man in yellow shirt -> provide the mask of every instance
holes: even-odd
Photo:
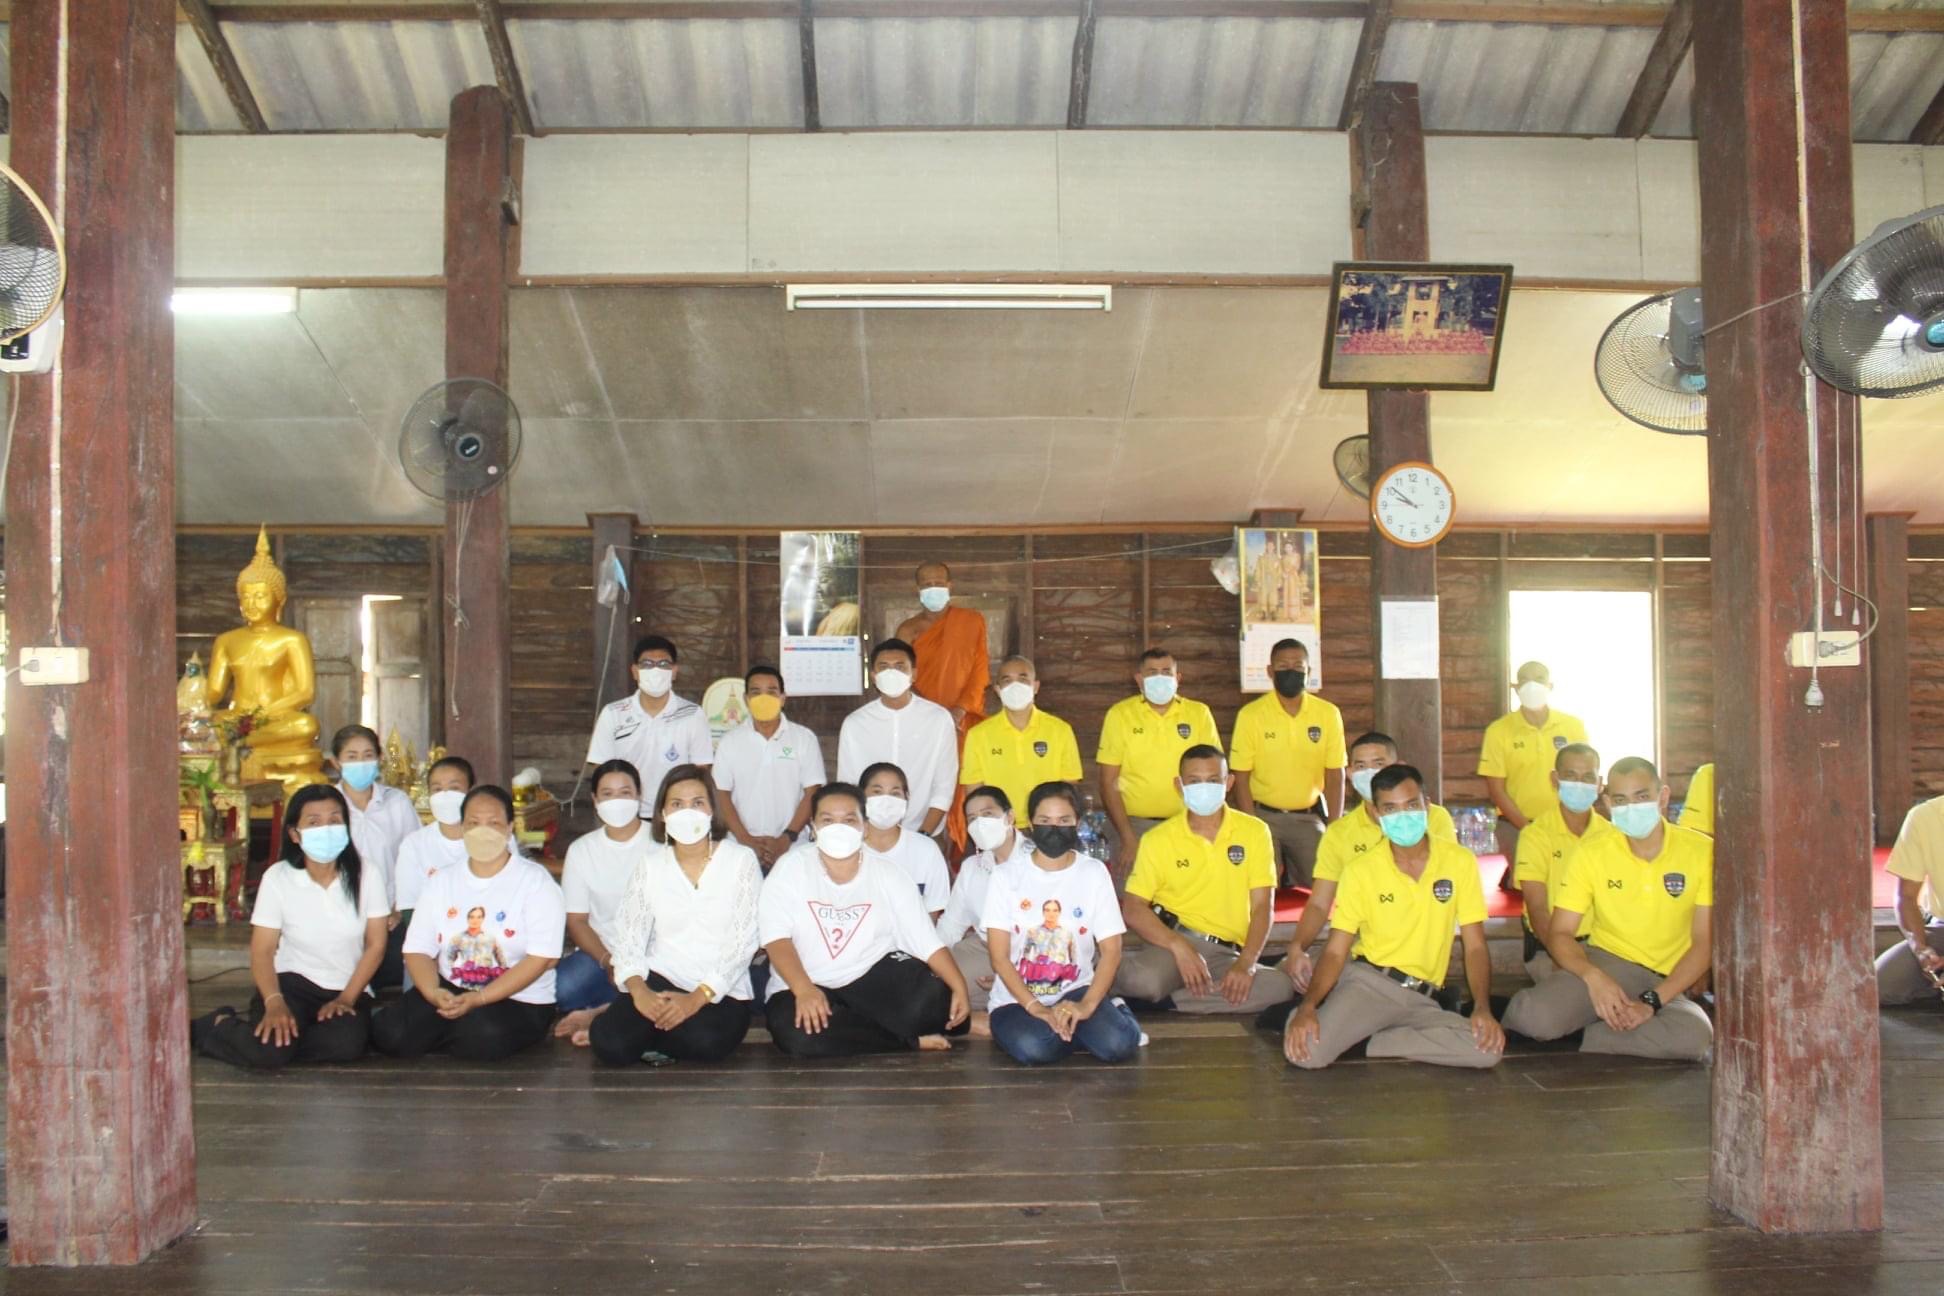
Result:
[[[1920,804],[1908,812],[1888,861],[1888,872],[1900,879],[1895,918],[1904,938],[1880,956],[1875,964],[1881,1005],[1901,1005],[1924,999],[1936,1000],[1940,988],[1934,978],[1944,972],[1944,891],[1944,796]],[[1927,898],[1929,909],[1928,918],[1922,904]]]
[[[1496,830],[1500,850],[1510,866],[1517,858],[1518,831],[1553,804],[1555,797],[1550,777],[1556,753],[1567,745],[1589,741],[1584,726],[1576,717],[1550,709],[1551,677],[1546,665],[1532,660],[1519,667],[1514,687],[1519,703],[1518,708],[1492,722],[1485,731],[1477,772],[1485,778],[1488,794],[1499,814]],[[1512,868],[1508,867],[1502,886],[1507,890],[1516,890]]]
[[[1325,829],[1325,813],[1331,820],[1342,814],[1345,753],[1342,718],[1338,707],[1307,691],[1309,650],[1296,639],[1284,639],[1273,645],[1269,665],[1274,689],[1239,709],[1233,728],[1229,756],[1236,779],[1234,804],[1245,813],[1264,817],[1276,842],[1281,884],[1308,886],[1313,878],[1319,840]]]
[[[1075,733],[1067,722],[1040,710],[1035,703],[1040,684],[1032,660],[1016,654],[1001,661],[995,687],[1003,710],[970,729],[964,745],[960,773],[963,794],[984,783],[1002,787],[1014,806],[1017,827],[1028,827],[1027,807],[1032,790],[1043,783],[1055,781],[1078,782],[1083,776]]]
[[[1685,800],[1678,821],[1681,826],[1713,837],[1715,824],[1715,790],[1714,765],[1711,761],[1698,767],[1690,779]]]
[[[1461,846],[1428,835],[1429,808],[1419,771],[1409,765],[1392,765],[1372,780],[1372,801],[1386,841],[1345,873],[1338,893],[1330,937],[1306,999],[1284,1026],[1284,1053],[1292,1064],[1309,1070],[1326,1067],[1357,1042],[1368,1039],[1367,1056],[1399,1058],[1447,1066],[1486,1068],[1500,1062],[1506,1038],[1490,1009],[1490,954],[1482,931],[1486,913],[1477,859]],[[1466,978],[1473,1004],[1469,1020],[1439,1006],[1434,997],[1448,976],[1454,929],[1462,942]]]
[[[1210,744],[1196,744],[1181,755],[1176,787],[1185,809],[1144,835],[1121,901],[1128,931],[1145,943],[1124,953],[1114,984],[1115,992],[1152,1003],[1172,998],[1178,1010],[1199,1013],[1257,1013],[1287,996],[1284,978],[1256,965],[1271,927],[1275,848],[1266,824],[1225,804],[1233,780],[1220,749]]]
[[[1534,1039],[1551,1040],[1584,1029],[1581,1051],[1692,1061],[1706,1060],[1712,1046],[1712,1026],[1702,1009],[1685,995],[1710,970],[1713,841],[1665,821],[1668,792],[1652,762],[1633,756],[1618,761],[1609,772],[1605,796],[1617,833],[1586,838],[1568,861],[1565,876],[1555,895],[1544,942],[1559,972],[1514,996],[1507,1008],[1505,1027]],[[1575,938],[1583,916],[1592,920],[1585,947]]]
[[[1371,802],[1373,782],[1377,773],[1401,760],[1394,738],[1375,731],[1360,735],[1348,748],[1350,780],[1359,802],[1332,822],[1319,843],[1312,887],[1282,967],[1299,993],[1308,988],[1314,970],[1309,951],[1330,917],[1341,879],[1350,866],[1378,848],[1386,839]],[[1440,840],[1456,842],[1455,825],[1446,808],[1434,803],[1428,806],[1428,836]]]
[[[1537,817],[1519,834],[1515,874],[1524,901],[1525,933],[1524,961],[1527,972],[1536,982],[1556,970],[1542,938],[1550,924],[1551,899],[1561,887],[1568,862],[1583,841],[1618,831],[1593,809],[1602,790],[1599,753],[1588,744],[1573,743],[1560,750],[1554,761],[1555,804]],[[1575,938],[1585,938],[1590,928],[1591,916],[1583,916]]]
[[[1184,752],[1193,745],[1208,744],[1220,749],[1220,736],[1207,705],[1178,696],[1178,668],[1170,652],[1151,647],[1142,654],[1133,677],[1139,694],[1116,703],[1105,716],[1097,754],[1103,804],[1117,839],[1111,868],[1118,884],[1125,878],[1141,835],[1160,822],[1181,813],[1183,806],[1178,789],[1177,771]]]

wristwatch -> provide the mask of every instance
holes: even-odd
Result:
[[[1663,1006],[1661,998],[1655,990],[1650,988],[1642,992],[1638,997],[1640,1001],[1646,1004],[1657,1013],[1661,1010]]]
[[[716,995],[712,988],[705,983],[699,983],[696,990],[703,996],[706,1002],[713,1004],[716,1000]]]

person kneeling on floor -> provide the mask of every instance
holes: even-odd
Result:
[[[1515,995],[1506,1010],[1506,1027],[1534,1039],[1555,1039],[1583,1029],[1582,1052],[1700,1061],[1711,1052],[1712,1024],[1686,993],[1708,972],[1711,957],[1712,839],[1664,820],[1668,791],[1651,761],[1631,756],[1617,762],[1608,774],[1606,798],[1617,833],[1585,837],[1568,860],[1544,937],[1558,973]],[[1585,947],[1575,939],[1583,914],[1592,918]]]
[[[1331,932],[1304,1001],[1285,1026],[1284,1051],[1290,1063],[1309,1070],[1326,1067],[1357,1042],[1367,1040],[1367,1056],[1397,1058],[1447,1066],[1487,1068],[1501,1061],[1506,1036],[1490,1010],[1490,956],[1483,929],[1486,912],[1477,858],[1454,841],[1430,837],[1422,775],[1413,765],[1393,764],[1371,779],[1371,805],[1386,839],[1344,870],[1331,917]],[[1434,1001],[1448,974],[1454,927],[1463,945],[1465,974],[1473,1005],[1469,1021]]]
[[[765,880],[759,902],[758,928],[772,967],[765,1015],[774,1042],[784,1053],[801,1057],[831,1057],[915,1049],[949,1049],[945,1032],[969,1021],[969,995],[959,968],[937,935],[914,882],[896,862],[864,850],[864,795],[853,783],[833,782],[817,790],[812,807],[813,841],[787,851]]]

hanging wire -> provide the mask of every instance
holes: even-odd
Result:
[[[949,565],[953,571],[974,568],[1004,568],[1073,563],[1084,563],[1176,553],[1232,543],[1232,535],[1217,533],[1197,541],[1166,545],[1138,547],[1094,554],[983,560],[952,560]],[[719,557],[672,551],[655,547],[652,537],[649,546],[615,546],[617,552],[640,554],[664,561],[706,564],[782,567],[781,556],[774,560],[760,559],[753,556],[744,559],[733,556]],[[854,564],[856,570],[910,572],[912,563]]]

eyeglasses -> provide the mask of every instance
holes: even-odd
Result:
[[[654,668],[670,669],[674,667],[675,661],[664,659],[641,659],[636,662],[636,668],[644,670]]]

